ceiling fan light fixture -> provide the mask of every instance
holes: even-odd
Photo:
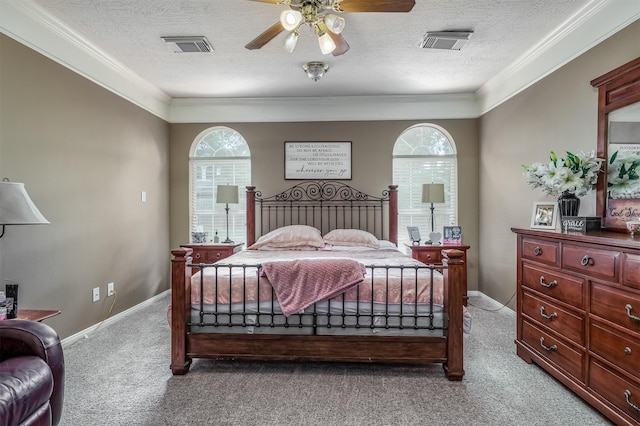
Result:
[[[286,36],[283,42],[283,46],[286,51],[290,53],[293,53],[297,44],[299,36],[299,32],[297,30],[293,30]]]
[[[319,36],[318,40],[320,48],[322,54],[326,55],[331,53],[336,48],[336,44],[335,43],[329,35],[325,31],[323,34]]]
[[[323,77],[325,73],[329,70],[329,65],[325,63],[317,61],[311,61],[303,65],[303,69],[306,73],[309,78],[315,82],[316,82]]]
[[[284,28],[289,31],[293,30],[299,26],[303,21],[303,17],[300,11],[294,10],[286,10],[281,13],[280,17],[280,21]]]
[[[341,34],[345,27],[345,22],[344,18],[334,14],[328,14],[324,16],[324,22],[327,27],[332,33],[337,34]]]

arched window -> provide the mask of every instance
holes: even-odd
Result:
[[[457,225],[457,162],[455,146],[451,137],[443,128],[430,124],[420,124],[408,128],[399,136],[394,145],[393,152],[393,183],[398,185],[398,234],[399,243],[411,243],[406,228],[408,226],[417,226],[420,230],[422,241],[427,240],[432,229],[430,204],[422,203],[422,185],[428,183],[444,183],[445,193],[445,204],[434,204],[434,231],[442,233],[442,226]]]
[[[239,204],[229,204],[229,239],[238,242],[243,242],[246,238],[246,186],[251,184],[251,169],[250,150],[246,141],[239,133],[232,129],[224,127],[215,127],[202,132],[195,140],[190,151],[190,232],[207,232],[207,241],[211,241],[217,231],[220,241],[224,241],[226,236],[227,217],[224,204],[216,203],[218,185],[237,185],[239,193]]]

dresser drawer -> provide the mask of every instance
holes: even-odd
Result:
[[[564,309],[553,303],[540,299],[526,291],[523,292],[522,307],[523,313],[539,324],[561,334],[568,339],[577,344],[584,346],[584,326],[585,328],[584,314],[576,314]]]
[[[623,285],[638,289],[640,289],[640,255],[635,254],[623,253],[622,258],[623,267],[622,280]]]
[[[562,268],[574,271],[593,277],[598,277],[613,281],[618,281],[618,276],[620,251],[600,249],[580,245],[564,244],[562,251]]]
[[[532,349],[551,362],[584,383],[584,371],[585,353],[577,348],[576,349],[563,343],[560,339],[556,338],[536,327],[526,320],[523,323],[523,341],[529,345]]]
[[[610,362],[636,376],[640,379],[640,337],[626,335],[597,322],[593,320],[590,325],[590,350],[596,353]]]
[[[640,333],[640,295],[624,291],[601,284],[597,283],[592,283],[591,296],[591,305],[590,309],[591,313],[605,319],[622,326],[633,332]]]
[[[616,374],[597,360],[592,359],[589,368],[590,370],[589,387],[606,399],[625,414],[636,422],[640,422],[640,385],[625,379]]]
[[[524,263],[522,266],[522,285],[536,291],[580,309],[584,309],[583,296],[583,292],[585,284],[585,280],[579,277],[553,272],[543,267],[538,267]]]
[[[558,260],[559,256],[559,246],[557,242],[553,242],[529,238],[522,238],[522,257],[528,259],[555,266],[559,264]]]

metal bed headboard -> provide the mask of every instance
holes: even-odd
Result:
[[[334,229],[360,229],[370,232],[379,239],[387,239],[397,244],[397,185],[389,185],[388,189],[382,191],[382,197],[372,196],[341,182],[329,180],[325,181],[307,181],[301,182],[273,196],[263,197],[261,191],[255,191],[255,186],[247,186],[247,245],[254,244],[257,230],[259,237],[279,227],[299,224],[313,226],[319,229],[323,235]]]

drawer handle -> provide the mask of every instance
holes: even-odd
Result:
[[[624,351],[626,355],[630,355],[632,354],[632,350],[628,347],[625,347]]]
[[[221,257],[221,253],[219,252],[217,252],[216,255],[217,258],[220,258]]]
[[[199,259],[201,256],[200,252],[199,254],[198,252],[195,256],[196,259]]]
[[[636,321],[640,322],[640,317],[632,315],[631,313],[632,309],[632,306],[629,304],[628,303],[625,307],[628,317],[633,320]]]
[[[540,285],[546,288],[551,288],[557,286],[558,284],[557,280],[554,280],[547,284],[546,282],[545,284],[545,280],[544,276],[540,276]]]
[[[633,404],[630,400],[631,395],[631,391],[627,390],[625,390],[624,395],[625,393],[625,398],[628,405],[633,409],[638,412],[640,412],[640,407],[637,406]]]
[[[540,309],[540,315],[544,318],[550,320],[551,320],[557,317],[559,315],[555,312],[550,315],[546,315],[544,306],[543,305]]]
[[[541,337],[540,340],[540,344],[543,349],[549,352],[553,351],[557,351],[557,345],[553,345],[550,347],[545,346],[544,341],[544,337]]]
[[[594,264],[594,262],[592,258],[590,256],[586,255],[581,259],[581,265],[584,266],[589,266]]]
[[[534,255],[536,256],[540,256],[542,254],[542,250],[541,247],[537,246],[534,249]]]

